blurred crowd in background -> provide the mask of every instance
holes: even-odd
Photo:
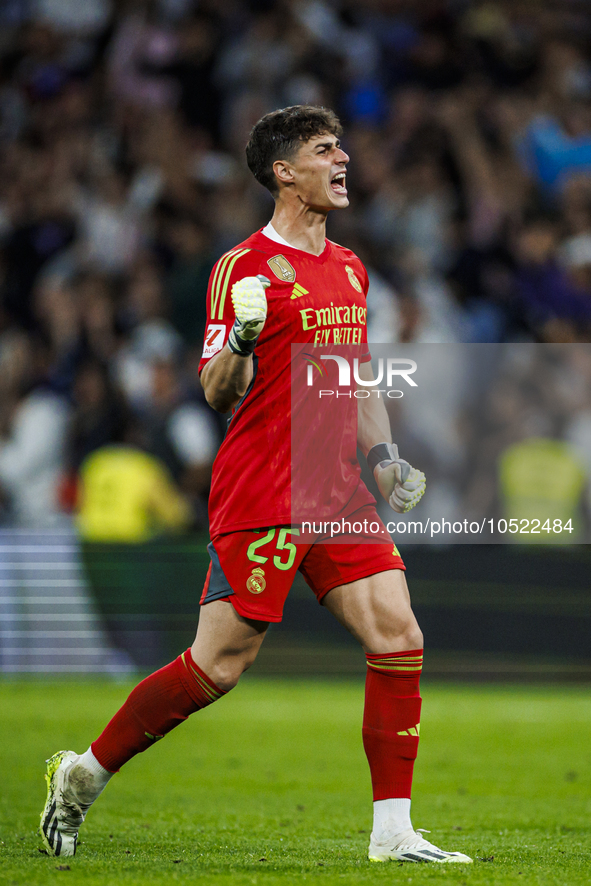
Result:
[[[5,523],[41,528],[69,520],[85,488],[96,504],[85,525],[88,538],[142,540],[161,528],[205,527],[208,477],[224,423],[205,403],[197,375],[205,321],[207,278],[216,258],[270,220],[273,202],[246,169],[243,150],[252,124],[271,109],[301,102],[333,106],[345,125],[344,147],[351,156],[347,181],[352,207],[329,220],[329,236],[356,251],[369,268],[369,340],[384,342],[591,342],[591,9],[587,0],[249,0],[4,0],[0,5],[0,519]]]

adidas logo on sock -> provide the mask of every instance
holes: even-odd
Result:
[[[397,735],[402,736],[420,736],[420,723],[415,727],[411,727],[407,730],[397,732]]]

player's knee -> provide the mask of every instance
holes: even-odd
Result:
[[[402,651],[408,649],[423,649],[423,635],[413,615],[409,620],[398,620],[394,621],[383,630],[384,635],[381,639],[380,645],[384,647],[383,652],[387,649],[391,651]]]
[[[242,672],[237,674],[226,670],[224,671],[216,671],[215,683],[218,688],[224,692],[228,692],[236,686],[238,682]]]
[[[415,620],[414,623],[408,625],[401,639],[403,640],[405,649],[422,649],[424,641],[422,632]]]
[[[392,632],[392,638],[395,642],[397,648],[401,650],[408,649],[418,649],[423,648],[423,634],[412,611],[409,606],[409,610],[403,616],[393,621],[391,626]]]
[[[215,674],[212,678],[218,687],[226,692],[235,687],[243,673],[253,664],[256,657],[256,652],[249,652],[239,656],[225,657],[217,662],[213,669]]]

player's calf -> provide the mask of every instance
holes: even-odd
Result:
[[[193,660],[190,648],[174,661],[149,676],[135,687],[122,707],[107,725],[103,732],[91,746],[94,755],[102,766],[110,772],[116,772],[135,755],[146,750],[187,719],[190,715],[216,701],[225,694]]]

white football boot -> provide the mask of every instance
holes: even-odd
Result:
[[[47,761],[47,772],[45,776],[48,787],[46,804],[42,813],[39,831],[44,845],[50,855],[63,857],[75,855],[79,829],[84,820],[91,803],[85,804],[81,802],[69,783],[69,772],[79,759],[79,755],[72,751],[59,751]]]
[[[448,852],[440,849],[424,838],[421,833],[410,828],[383,841],[376,841],[372,832],[368,853],[369,860],[373,862],[385,862],[391,860],[396,861],[450,863],[473,863],[471,858],[459,852]]]

